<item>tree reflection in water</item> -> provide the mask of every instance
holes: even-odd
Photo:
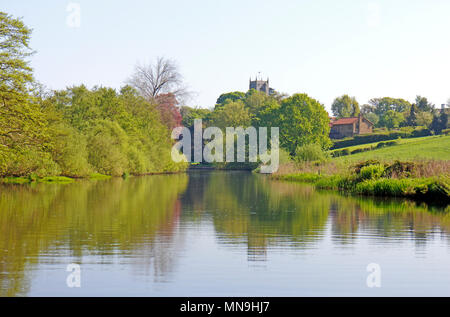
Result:
[[[272,180],[266,176],[243,172],[215,171],[173,175],[160,175],[123,179],[117,178],[106,181],[80,181],[73,184],[0,185],[0,296],[25,295],[29,292],[32,272],[42,264],[60,262],[62,266],[70,262],[83,263],[89,255],[102,265],[117,264],[127,266],[136,274],[160,282],[169,281],[170,274],[177,270],[180,254],[189,247],[190,241],[186,241],[187,233],[196,233],[204,226],[213,227],[213,237],[221,248],[233,248],[247,253],[247,262],[267,261],[275,249],[287,252],[319,248],[325,237],[329,237],[335,247],[351,246],[363,235],[375,243],[402,243],[407,240],[415,240],[417,251],[424,247],[434,236],[442,234],[447,240],[450,227],[449,211],[405,200],[381,199],[340,195],[334,192],[317,192],[311,186]]]

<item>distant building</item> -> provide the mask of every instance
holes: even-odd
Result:
[[[254,89],[265,93],[268,95],[272,95],[275,91],[274,89],[270,88],[269,83],[269,79],[268,79],[265,81],[261,79],[256,78],[256,79],[252,81],[252,80],[250,77],[249,84],[249,89]]]
[[[330,138],[334,139],[338,139],[348,137],[353,137],[354,135],[361,134],[372,133],[374,124],[360,114],[358,117],[352,117],[336,119],[337,118],[330,118]]]

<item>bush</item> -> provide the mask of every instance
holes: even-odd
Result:
[[[421,137],[428,136],[432,135],[431,130],[427,128],[418,128],[420,129],[416,129],[411,133],[411,137]]]
[[[27,148],[10,150],[6,158],[5,166],[3,171],[1,177],[8,176],[28,176],[32,174],[38,177],[59,175],[60,171],[59,166],[52,159],[49,153],[40,150],[32,147]]]
[[[334,175],[332,176],[323,176],[321,177],[316,181],[315,186],[320,189],[329,189],[338,190],[339,188],[339,184],[341,184],[343,176],[339,175]]]
[[[296,148],[294,160],[297,162],[324,161],[328,158],[328,156],[326,152],[322,150],[322,149],[319,145],[315,144],[308,144]]]
[[[372,147],[368,147],[366,148],[362,148],[356,149],[352,151],[351,150],[351,154],[355,154],[359,153],[373,150],[373,148]]]
[[[370,165],[362,167],[359,174],[360,179],[365,180],[379,179],[384,173],[385,169],[383,165],[379,164],[374,164],[376,165]]]
[[[410,177],[415,175],[416,170],[417,166],[414,162],[401,162],[397,160],[392,164],[390,166],[386,167],[384,176],[390,178],[394,177],[399,178],[405,178]]]
[[[283,148],[279,148],[279,164],[286,164],[292,162],[292,159],[288,152],[289,151],[284,150]]]
[[[359,174],[362,168],[366,166],[375,165],[381,164],[380,161],[376,160],[368,160],[366,161],[360,162],[355,165],[354,166],[354,170],[356,174]]]
[[[368,134],[356,135],[352,138],[347,138],[340,140],[335,141],[331,149],[338,149],[351,146],[359,145],[384,141],[394,140],[400,138],[408,138],[417,137],[428,136],[432,135],[431,131],[426,128],[421,127],[413,130],[407,129],[400,130],[394,131],[382,131],[375,133]]]
[[[355,188],[355,192],[361,194],[367,195],[384,196],[403,196],[407,191],[410,183],[406,180],[388,179],[382,178],[375,180],[371,179],[358,183]]]
[[[343,149],[341,150],[336,150],[331,153],[332,158],[333,157],[337,157],[349,155],[350,153],[349,149]]]
[[[386,142],[380,142],[377,144],[376,149],[377,149],[389,146],[393,146],[398,144],[398,142],[394,141],[390,141]]]
[[[435,179],[431,178],[425,179],[390,179],[383,178],[375,180],[366,180],[357,184],[354,192],[365,195],[386,196],[400,196],[415,197],[421,199],[429,200],[444,205],[450,203],[450,186],[447,179]]]

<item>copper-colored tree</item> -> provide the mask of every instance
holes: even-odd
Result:
[[[177,106],[177,101],[175,95],[171,93],[166,93],[168,94],[163,94],[157,95],[155,99],[157,105],[156,107],[160,113],[162,122],[170,129],[172,129],[178,126],[181,126],[182,118],[179,110]]]

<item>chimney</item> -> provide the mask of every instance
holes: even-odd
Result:
[[[358,135],[360,132],[363,120],[363,115],[362,117],[361,111],[358,115]]]

